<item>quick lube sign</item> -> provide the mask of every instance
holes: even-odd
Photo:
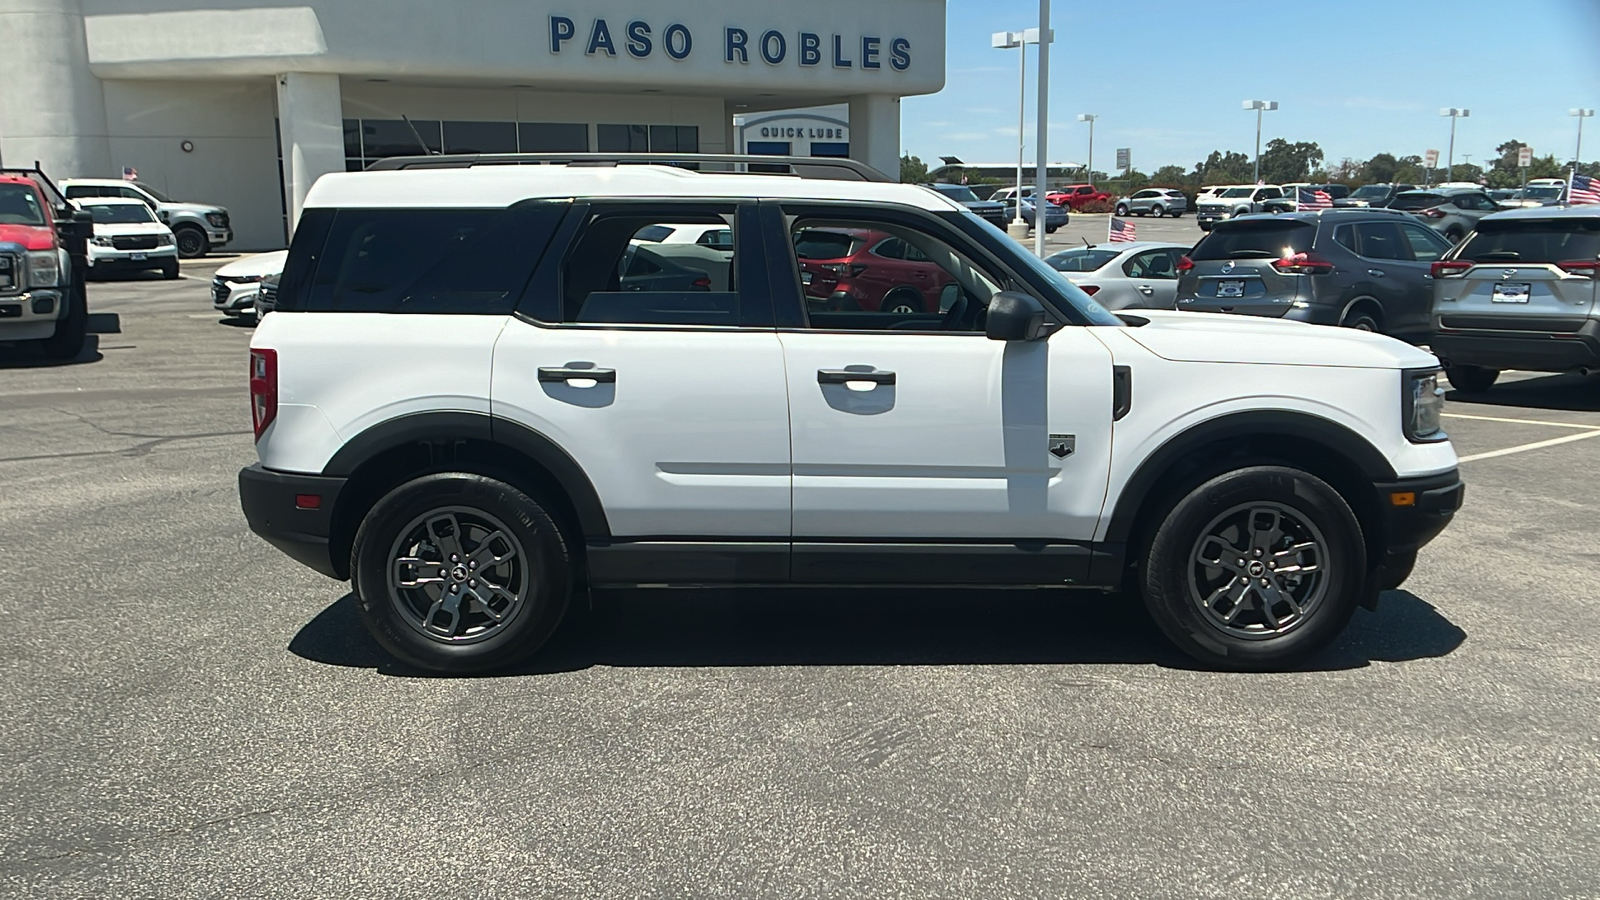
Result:
[[[912,42],[906,38],[799,31],[764,30],[727,26],[709,37],[724,63],[738,65],[761,63],[771,66],[827,67],[845,69],[908,71],[912,63]],[[549,49],[552,54],[581,53],[588,56],[630,57],[644,61],[659,52],[674,60],[687,60],[695,53],[709,52],[699,42],[708,36],[696,35],[687,25],[672,22],[659,29],[640,19],[614,24],[601,17],[582,27],[571,17],[553,15],[549,17]]]

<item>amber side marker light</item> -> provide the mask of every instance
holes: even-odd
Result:
[[[1415,506],[1416,502],[1416,494],[1413,492],[1394,492],[1390,494],[1391,505],[1398,507],[1406,507]]]

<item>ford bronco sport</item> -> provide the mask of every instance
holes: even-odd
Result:
[[[1118,318],[958,202],[843,159],[829,162],[831,178],[786,176],[705,171],[749,162],[737,156],[693,155],[702,172],[672,167],[663,156],[397,158],[365,172],[327,175],[309,193],[269,315],[250,342],[250,392],[259,461],[240,472],[241,504],[252,529],[302,563],[352,585],[361,617],[382,646],[410,664],[453,673],[505,667],[535,651],[590,588],[627,585],[1022,585],[1139,593],[1168,638],[1206,664],[1249,670],[1292,666],[1339,635],[1354,610],[1405,579],[1419,549],[1448,524],[1463,496],[1454,452],[1441,428],[1437,359],[1389,337],[1273,320],[1154,311]],[[932,309],[832,308],[806,293],[795,239],[818,229],[893,234],[953,283]],[[728,274],[685,279],[633,272],[630,249],[643,229],[721,223],[733,232]]]

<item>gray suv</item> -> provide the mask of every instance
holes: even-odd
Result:
[[[1443,238],[1408,215],[1383,210],[1329,209],[1267,216],[1254,214],[1219,222],[1181,261],[1176,306],[1178,310],[1220,312],[1295,319],[1318,324],[1339,325],[1404,337],[1423,338],[1431,325],[1432,285],[1430,266],[1451,248]]]
[[[1182,192],[1174,189],[1148,188],[1118,200],[1115,207],[1115,215],[1126,216],[1130,214],[1180,217],[1188,208],[1187,198]]]
[[[1445,235],[1452,243],[1459,243],[1476,225],[1479,219],[1491,213],[1502,211],[1502,207],[1482,190],[1454,188],[1437,188],[1403,192],[1396,196],[1387,208],[1413,213],[1434,229]]]
[[[1503,368],[1556,372],[1600,370],[1600,224],[1600,207],[1582,206],[1570,208],[1533,208],[1503,212],[1483,218],[1468,238],[1433,266],[1435,334],[1430,347],[1445,363],[1453,386],[1467,392],[1487,391]]]

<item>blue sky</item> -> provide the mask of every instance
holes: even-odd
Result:
[[[1573,153],[1577,120],[1566,114],[1571,107],[1600,107],[1600,0],[1386,0],[1289,0],[1140,0],[1128,4],[1055,0],[1051,9],[1056,38],[1051,59],[1049,159],[1082,162],[1087,152],[1088,126],[1075,120],[1078,113],[1096,113],[1094,168],[1109,171],[1116,147],[1130,147],[1134,166],[1147,173],[1169,162],[1189,168],[1215,148],[1253,153],[1255,115],[1239,108],[1245,98],[1277,99],[1281,109],[1264,114],[1262,144],[1274,137],[1319,142],[1330,163],[1387,152],[1421,155],[1429,147],[1446,152],[1450,119],[1438,116],[1440,107],[1467,107],[1472,115],[1458,122],[1455,160],[1479,163],[1501,142],[1513,137],[1564,160]],[[1038,0],[947,0],[947,85],[939,94],[906,98],[902,105],[902,149],[932,164],[942,154],[983,162],[1016,159],[1017,51],[990,49],[991,32],[1037,25]],[[1586,121],[1583,157],[1600,160],[1599,117]],[[1030,163],[1036,98],[1031,87],[1037,48],[1029,47],[1028,136]]]

